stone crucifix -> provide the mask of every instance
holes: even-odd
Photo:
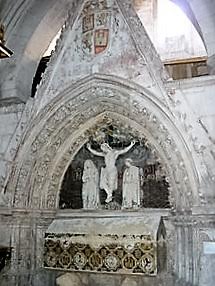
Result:
[[[132,141],[129,146],[121,150],[117,150],[110,147],[108,143],[102,143],[100,147],[102,151],[103,152],[99,152],[91,148],[90,144],[86,144],[88,149],[93,155],[98,156],[104,157],[105,165],[105,167],[102,167],[101,171],[100,180],[100,189],[104,189],[107,195],[106,202],[107,203],[111,202],[112,200],[113,191],[117,190],[118,184],[118,174],[116,166],[116,161],[119,156],[124,154],[128,152],[135,144],[137,142],[133,141]]]

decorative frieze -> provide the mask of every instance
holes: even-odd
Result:
[[[45,239],[44,267],[50,269],[72,271],[81,271],[105,273],[132,274],[140,274],[142,275],[153,276],[157,274],[157,261],[156,244],[149,235],[125,235],[121,236],[116,234],[111,234],[107,235],[101,234],[91,236],[83,234],[51,234],[47,233]]]

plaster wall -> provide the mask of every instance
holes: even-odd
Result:
[[[202,30],[204,39],[206,44],[208,56],[209,57],[208,61],[208,65],[210,74],[215,74],[215,40],[214,36],[215,32],[215,2],[213,1],[208,0],[203,2],[200,0],[195,0],[193,1],[189,1],[190,5],[192,9],[195,14],[199,24]]]
[[[185,132],[187,135],[187,139],[190,143],[191,152],[195,162],[198,175],[199,184],[201,190],[208,199],[205,198],[209,204],[213,204],[213,200],[210,199],[214,196],[214,176],[215,172],[214,159],[214,150],[215,152],[214,139],[215,125],[214,116],[215,114],[213,100],[214,102],[214,89],[215,85],[213,76],[206,76],[197,78],[174,81],[166,83],[166,87],[169,92],[170,98],[173,103],[175,115],[181,123]]]
[[[83,18],[80,13],[76,18],[72,30],[68,29],[67,24],[61,35],[61,39],[56,49],[57,57],[53,54],[49,66],[45,72],[44,79],[39,87],[36,95],[38,103],[37,112],[60,92],[68,86],[84,77],[96,74],[101,74],[119,76],[139,84],[160,96],[160,88],[156,81],[152,69],[149,73],[149,65],[143,55],[138,44],[134,39],[128,23],[126,21],[125,17],[115,1],[109,1],[107,12],[109,13],[106,26],[105,28],[109,29],[109,33],[107,46],[104,52],[99,53],[95,56],[93,52],[84,46],[84,38],[82,30],[82,22]],[[159,58],[152,44],[151,50],[148,50],[154,63],[157,61],[160,66],[159,77],[163,72],[167,78],[169,76],[162,70],[162,66]],[[151,43],[144,29],[140,41],[146,46]],[[135,17],[132,13],[130,17]],[[93,44],[90,49],[94,49]],[[146,52],[147,49],[143,48]],[[138,24],[141,25],[140,21]]]
[[[14,153],[14,149],[9,147],[11,144],[17,131],[17,127],[19,124],[24,106],[23,104],[18,104],[20,105],[15,104],[15,105],[6,106],[4,107],[0,107],[0,187],[1,191],[4,185],[4,182],[7,176],[7,172],[12,161],[10,157],[10,156],[5,155],[9,152],[13,158]]]

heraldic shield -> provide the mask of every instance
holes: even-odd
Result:
[[[111,12],[108,7],[106,0],[99,0],[95,1],[87,1],[85,4],[82,15],[82,47],[84,52],[91,55],[95,55],[100,53],[106,50],[109,42],[109,38],[111,22]]]

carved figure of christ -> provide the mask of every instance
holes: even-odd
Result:
[[[100,189],[104,189],[107,195],[106,202],[107,203],[111,202],[112,201],[113,191],[117,190],[118,184],[118,174],[116,166],[116,161],[119,156],[124,154],[128,152],[135,144],[135,141],[132,141],[129,146],[121,150],[114,149],[110,147],[108,143],[102,143],[100,147],[102,151],[102,152],[94,150],[90,145],[91,144],[87,144],[88,149],[93,155],[97,156],[104,157],[105,165],[105,167],[102,167],[100,177]]]

